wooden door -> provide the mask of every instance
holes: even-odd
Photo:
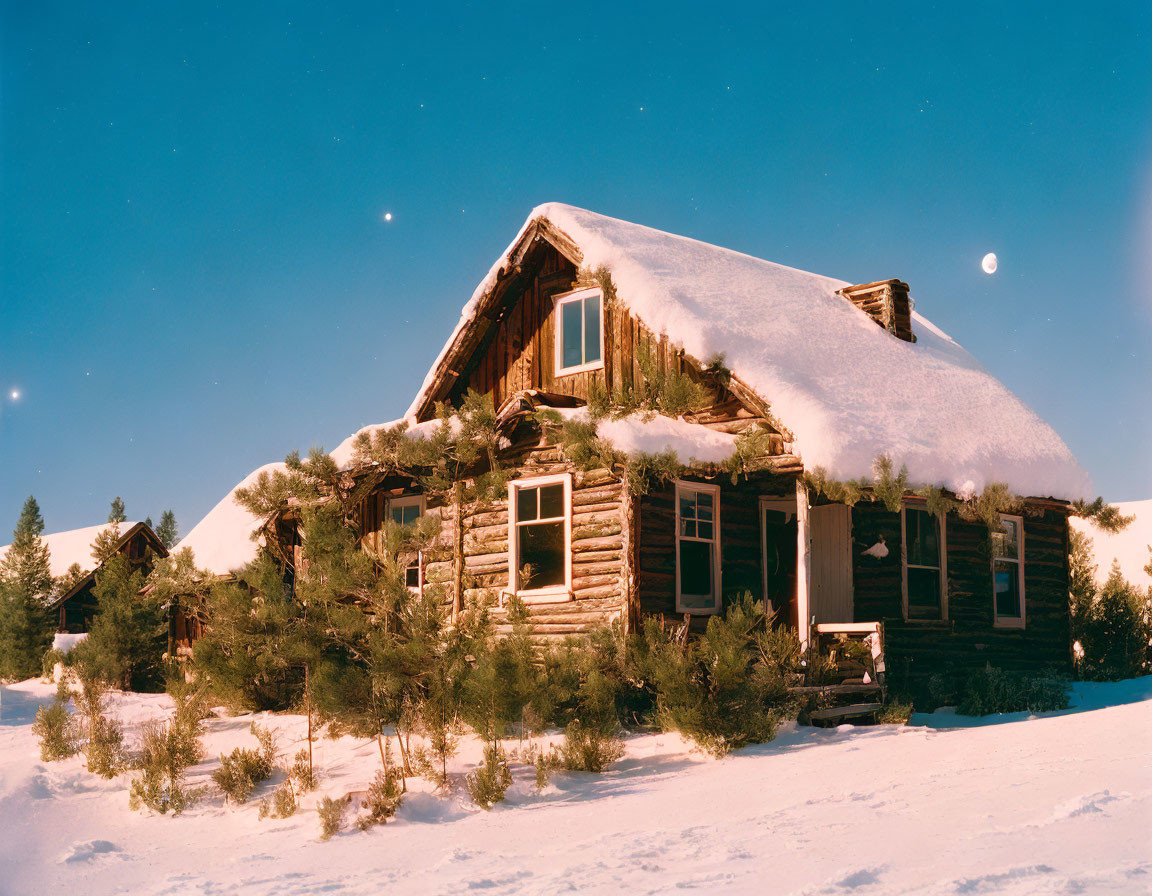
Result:
[[[854,621],[851,545],[851,509],[845,505],[831,504],[810,507],[811,569],[810,610],[817,623],[845,623]]]

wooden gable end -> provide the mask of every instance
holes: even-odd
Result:
[[[628,311],[625,295],[603,305],[603,368],[564,374],[556,373],[556,298],[590,283],[581,279],[581,251],[544,220],[527,230],[489,294],[483,299],[475,321],[461,333],[436,372],[433,389],[416,412],[420,420],[432,419],[436,400],[457,404],[469,389],[489,396],[497,410],[515,393],[531,390],[586,403],[594,383],[609,390],[627,389],[642,382],[641,359],[650,358],[659,374],[674,371],[691,375],[710,388],[710,404],[692,420],[717,429],[736,431],[758,421],[779,432],[764,402],[734,376],[726,386],[705,372],[699,360],[688,357],[664,335],[657,335]],[[787,450],[785,436],[780,436],[778,452]]]

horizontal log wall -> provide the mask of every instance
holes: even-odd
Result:
[[[759,508],[760,496],[795,496],[794,480],[790,477],[764,474],[733,484],[729,477],[719,477],[708,482],[720,485],[720,522],[721,590],[726,602],[748,591],[758,600],[763,598],[762,553]],[[639,523],[638,604],[642,615],[676,616],[675,584],[676,564],[675,484],[666,483],[638,500]],[[702,629],[706,624],[707,616],[693,617],[693,629]]]
[[[965,521],[953,512],[946,517],[948,620],[943,622],[908,622],[903,619],[900,517],[878,504],[862,502],[853,509],[853,547],[856,621],[884,621],[889,670],[918,680],[934,673],[960,674],[990,665],[1001,668],[1030,671],[1053,669],[1066,674],[1071,665],[1068,607],[1067,519],[1060,511],[1034,510],[1024,515],[1025,629],[995,628],[990,547],[985,524]],[[881,560],[863,554],[883,536],[890,553]]]
[[[625,612],[626,598],[623,577],[623,487],[620,479],[605,470],[586,472],[576,470],[553,448],[531,448],[516,459],[517,479],[567,472],[572,474],[572,601],[528,605],[534,635],[539,641],[558,640],[607,624]],[[496,500],[464,508],[462,524],[463,561],[462,602],[486,598],[496,600],[508,589],[509,511],[505,495]],[[440,588],[447,608],[451,608],[455,596],[457,520],[456,505],[450,501],[430,503],[428,512],[439,515],[442,525],[437,545],[424,553],[425,585]],[[505,632],[504,611],[498,607],[494,611],[498,632]]]

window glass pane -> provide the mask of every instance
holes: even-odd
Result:
[[[530,589],[565,585],[565,560],[564,523],[559,522],[541,523],[517,528],[520,588]]]
[[[1016,520],[1001,519],[1001,531],[993,533],[992,541],[994,558],[1018,559],[1018,524]]]
[[[517,522],[524,522],[538,519],[537,509],[538,489],[533,487],[525,487],[516,489],[517,501]]]
[[[414,589],[419,587],[419,567],[418,563],[414,563],[406,568],[405,572],[406,586]]]
[[[699,522],[697,530],[697,537],[707,539],[713,539],[713,524],[710,522]]]
[[[563,484],[558,483],[544,486],[539,489],[540,495],[540,519],[564,517]]]
[[[710,543],[702,542],[682,541],[680,545],[680,581],[682,604],[690,608],[710,608],[714,606],[713,583],[713,548]]]
[[[696,492],[697,504],[697,517],[702,521],[713,521],[713,496],[710,492]]]
[[[689,490],[678,490],[679,512],[681,520],[694,520],[696,517],[696,493]]]
[[[1019,618],[1021,614],[1019,586],[1019,565],[1013,562],[996,561],[994,565],[994,581],[996,616],[1003,618]]]
[[[923,510],[905,509],[905,523],[906,527],[908,558],[907,562],[912,565],[939,567],[939,546],[936,517]]]
[[[680,535],[694,538],[697,534],[697,524],[695,520],[682,518],[680,524]]]
[[[561,304],[561,328],[562,348],[561,359],[562,369],[582,365],[582,303],[578,301]]]
[[[589,363],[599,361],[601,356],[600,296],[594,296],[584,300],[584,316],[585,338],[584,362]]]
[[[417,504],[401,504],[393,503],[390,508],[391,519],[398,524],[403,525],[411,525],[419,519],[420,515],[420,506]]]
[[[908,568],[907,572],[909,615],[913,618],[940,618],[940,589],[939,570],[933,569]]]

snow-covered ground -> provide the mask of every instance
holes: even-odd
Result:
[[[762,894],[875,893],[1152,893],[1152,677],[1113,685],[1077,686],[1074,710],[1032,719],[1001,719],[1002,724],[947,728],[967,721],[945,712],[914,718],[909,726],[816,730],[788,726],[775,741],[716,761],[691,752],[674,736],[631,737],[626,757],[606,775],[560,774],[542,794],[535,793],[530,769],[520,766],[508,801],[487,814],[470,806],[464,792],[440,798],[418,783],[392,824],[319,842],[316,798],[363,788],[379,765],[375,742],[321,739],[315,746],[322,787],[292,819],[258,821],[256,799],[242,808],[225,807],[216,793],[179,818],[129,812],[126,776],[108,782],[85,772],[82,759],[41,763],[30,726],[37,704],[51,699],[52,686],[34,681],[3,688],[0,706],[0,893],[258,894],[664,892],[677,888]],[[251,741],[248,716],[209,721],[208,759],[193,771],[193,782],[206,782],[220,751]],[[111,707],[129,728],[168,709],[165,696],[116,695]],[[282,751],[291,754],[302,744],[303,718],[275,715],[264,720],[279,731]],[[468,748],[455,764],[461,773],[477,756]]]

